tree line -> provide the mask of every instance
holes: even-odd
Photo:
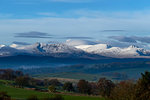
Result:
[[[83,79],[79,80],[77,83],[67,82],[63,83],[58,81],[57,79],[53,79],[49,80],[47,79],[41,80],[33,78],[26,74],[22,74],[24,73],[20,71],[16,71],[9,69],[1,69],[0,72],[0,79],[7,80],[11,80],[15,82],[10,85],[12,85],[16,87],[23,88],[27,87],[29,88],[33,88],[38,91],[54,93],[58,93],[58,91],[65,91],[69,93],[71,92],[73,93],[77,93],[91,95],[99,95],[99,96],[107,98],[109,100],[150,100],[150,72],[146,71],[146,72],[141,74],[141,78],[136,81],[129,80],[118,82],[114,82],[111,80],[104,78],[100,78],[99,81],[95,82],[90,82]],[[5,94],[7,97],[6,93],[2,92],[1,94],[0,92],[0,98]],[[62,100],[63,98],[59,96],[58,97],[58,98],[53,100]],[[29,100],[37,100],[32,98],[36,98],[36,96],[35,96],[31,96],[32,99]],[[44,89],[40,88],[38,88],[39,86],[42,87],[44,87]],[[2,94],[3,94],[2,96],[1,95]],[[48,98],[47,100],[49,100]],[[51,98],[50,100],[52,100]]]

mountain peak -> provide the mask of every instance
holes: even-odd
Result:
[[[96,45],[102,48],[107,49],[108,49],[112,47],[113,46],[111,46],[107,44],[98,44]]]
[[[140,48],[134,45],[132,45],[127,48],[113,47],[107,44],[103,44],[87,45],[71,46],[66,44],[60,43],[49,44],[37,42],[37,43],[30,45],[24,45],[26,46],[21,45],[13,44],[9,46],[1,45],[0,46],[1,56],[5,55],[7,52],[7,55],[21,54],[38,55],[45,56],[62,57],[70,57],[74,56],[79,57],[83,57],[87,56],[88,58],[88,55],[93,56],[93,55],[109,57],[118,58],[134,58],[139,57],[137,58],[144,57],[149,57],[150,59],[150,50],[146,50],[142,48]]]
[[[131,45],[131,46],[128,47],[130,48],[139,48],[139,47],[135,45]]]
[[[0,48],[5,47],[5,45],[0,45]]]
[[[9,46],[13,48],[15,48],[19,46],[17,44],[13,44]]]

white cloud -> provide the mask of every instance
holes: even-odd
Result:
[[[108,38],[116,40],[122,42],[135,43],[140,43],[138,42],[145,43],[150,43],[150,37],[148,36],[145,37],[141,36],[127,36],[129,37],[125,36],[109,36]]]
[[[109,18],[113,18],[126,19],[132,19],[139,18],[143,17],[142,18],[144,17],[149,18],[150,16],[150,10],[146,10],[132,11],[112,11],[114,12],[108,11],[95,10],[83,9],[79,9],[75,10],[71,10],[66,13],[71,13],[71,15],[75,15],[88,17],[97,18],[107,18],[105,17]]]
[[[0,27],[1,33],[6,32],[4,33],[17,32],[36,31],[46,32],[51,33],[68,36],[77,36],[75,35],[83,36],[101,38],[101,36],[109,36],[111,33],[111,37],[113,34],[118,35],[139,35],[142,33],[143,33],[142,35],[149,35],[145,33],[148,32],[150,32],[150,27],[149,29],[150,23],[148,20],[150,20],[150,19],[144,16],[142,17],[133,19],[127,18],[129,19],[119,18],[121,19],[115,18],[107,18],[109,17],[103,18],[88,18],[84,17],[80,18],[44,18],[26,19],[10,19],[0,20]],[[102,32],[99,30],[128,30],[124,32]],[[92,32],[92,36],[91,34]]]
[[[65,43],[68,45],[74,46],[83,45],[92,45],[100,43],[100,42],[93,41],[87,40],[78,40],[68,39],[68,41],[67,39]]]
[[[8,40],[5,38],[9,38],[9,40],[13,39],[14,38],[10,38],[14,35],[11,33],[16,33],[32,31],[37,31],[44,32],[60,36],[61,37],[89,37],[94,38],[97,40],[104,40],[108,36],[149,36],[150,30],[149,25],[150,27],[150,21],[149,23],[150,18],[150,14],[149,13],[145,11],[145,13],[141,11],[139,11],[140,13],[135,12],[131,13],[132,12],[124,13],[119,13],[121,14],[115,12],[110,14],[99,12],[98,14],[98,11],[78,10],[80,11],[75,11],[71,13],[67,12],[64,13],[64,15],[58,15],[59,16],[59,17],[35,18],[29,19],[1,19],[0,22],[0,36],[4,38],[5,39],[0,39],[0,41],[4,40]],[[124,31],[115,31],[111,32],[107,31],[103,32],[103,30],[126,30]],[[63,16],[67,16],[67,14],[69,14],[73,16],[80,15],[77,17],[64,17]],[[40,14],[43,15],[51,15],[51,13],[44,13],[44,12]],[[86,12],[86,14],[84,13],[80,13],[82,12]],[[94,16],[89,16],[90,14]],[[63,18],[58,18],[61,16]]]

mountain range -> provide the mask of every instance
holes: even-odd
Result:
[[[60,43],[54,44],[38,43],[34,43],[36,44],[28,45],[21,45],[13,44],[8,46],[4,45],[0,45],[0,57],[13,56],[22,55],[39,56],[48,56],[60,58],[79,58],[96,59],[113,58],[150,58],[150,50],[147,50],[143,48],[140,48],[136,46],[132,45],[128,47],[124,48],[117,47],[113,47],[109,45],[105,44],[101,44],[85,45],[71,46],[66,44]]]
[[[150,50],[147,50],[143,48],[140,48],[136,46],[130,46],[125,48],[115,47],[105,44],[100,44],[82,45],[78,45],[74,46],[63,43],[48,44],[44,43],[34,43],[36,44],[26,45],[20,45],[16,44],[8,45],[0,45],[0,68],[25,68],[23,69],[32,68],[36,68],[55,67],[68,66],[72,65],[81,64],[97,64],[104,63],[121,62],[125,62],[144,61],[149,61],[150,55]]]

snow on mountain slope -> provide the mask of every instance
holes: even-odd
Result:
[[[130,46],[126,48],[112,47],[106,44],[97,44],[95,45],[86,45],[74,46],[77,48],[85,51],[89,53],[92,53],[102,55],[107,57],[120,58],[141,58],[139,57],[144,58],[144,57],[146,58],[150,58],[150,50],[146,50],[142,48],[139,48],[135,46]]]
[[[106,44],[97,44],[95,45],[83,45],[75,46],[76,48],[81,49],[85,51],[90,52],[98,51],[110,48],[112,47]]]
[[[5,47],[5,45],[0,45],[0,48]]]
[[[29,45],[21,45],[13,44],[9,46],[1,45],[0,46],[0,56],[9,56],[21,54],[37,55],[44,56],[62,57],[72,57],[93,58],[91,59],[98,57],[104,57],[121,58],[150,58],[150,50],[145,50],[145,49],[134,46],[130,46],[126,48],[114,47],[109,46],[111,45],[104,44],[86,45],[72,46],[65,44],[58,43],[56,44],[51,44],[39,43],[35,43],[37,44]]]
[[[47,44],[41,43],[37,43],[35,44],[26,46],[18,47],[17,49],[21,50],[25,50],[31,52],[38,52],[41,53],[39,52],[44,53],[71,53],[76,52],[80,52],[82,51],[74,47],[63,44]]]
[[[9,46],[2,46],[0,49],[0,56],[11,56],[17,54],[22,53],[22,51],[18,50],[15,48],[13,48]]]
[[[26,54],[35,55],[48,56],[61,57],[78,56],[78,57],[85,53],[84,51],[76,48],[72,46],[69,46],[65,44],[50,44],[40,43],[36,43],[36,44],[23,46],[19,45],[15,45],[15,44],[9,46],[12,48],[23,52],[22,55],[23,53]]]
[[[13,45],[9,45],[11,46],[9,47],[16,48],[20,45],[15,44],[11,44]]]

